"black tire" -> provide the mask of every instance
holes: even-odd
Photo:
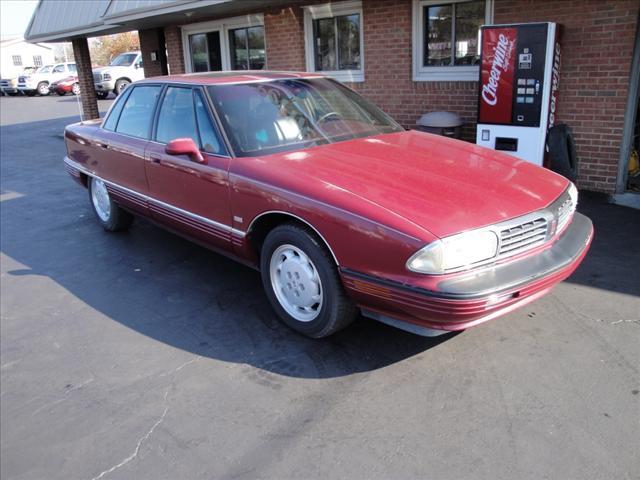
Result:
[[[40,82],[37,87],[37,93],[42,96],[48,96],[50,92],[49,89],[49,84],[46,82]]]
[[[577,176],[577,158],[574,138],[571,130],[569,126],[565,124],[558,124],[550,129],[547,140],[549,159],[549,168],[553,171],[565,177],[575,183]]]
[[[134,220],[134,216],[130,213],[123,209],[109,197],[109,204],[110,212],[107,219],[103,219],[98,212],[94,203],[93,194],[94,182],[96,179],[92,178],[88,178],[88,189],[90,204],[99,223],[106,231],[113,232],[125,230],[129,228]]]
[[[60,96],[65,96],[66,94],[66,92],[62,91],[56,91],[56,93]]]
[[[79,83],[75,83],[72,87],[72,89],[71,93],[74,95],[80,95],[81,92],[80,89]]]
[[[106,99],[108,95],[108,92],[96,92],[96,97],[101,100]]]
[[[6,95],[11,96],[16,96],[19,94],[16,92],[9,92],[7,93],[6,94]]]
[[[282,321],[291,328],[307,337],[320,338],[328,336],[346,327],[356,318],[357,308],[345,293],[333,258],[322,242],[314,233],[299,225],[291,223],[278,226],[269,232],[263,244],[261,252],[261,271],[263,287],[272,306]],[[308,321],[301,321],[295,318],[285,310],[276,296],[271,280],[270,267],[272,255],[282,245],[292,245],[308,256],[316,270],[322,286],[322,304],[315,319]]]
[[[26,96],[31,97],[35,96],[36,95],[36,91],[26,91],[24,92]]]
[[[129,80],[125,79],[120,79],[118,80],[117,80],[115,85],[114,92],[116,96],[121,94],[131,82]]]

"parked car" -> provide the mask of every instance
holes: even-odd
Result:
[[[38,94],[44,96],[49,94],[49,88],[50,84],[67,77],[71,75],[76,75],[77,71],[75,63],[61,63],[52,65],[45,65],[32,74],[22,75],[18,77],[18,90],[26,95],[31,96]]]
[[[105,99],[111,91],[118,95],[131,83],[144,78],[144,72],[141,52],[137,51],[123,53],[119,55],[112,60],[109,66],[94,68],[93,75],[96,92],[99,99]]]
[[[61,96],[71,93],[74,95],[80,95],[80,88],[78,78],[77,76],[70,76],[55,82],[50,85],[49,88],[50,92],[55,93]]]
[[[577,189],[562,176],[506,154],[461,141],[416,131],[407,131],[359,94],[328,78],[309,73],[226,72],[156,78],[133,83],[114,103],[104,119],[67,126],[65,167],[78,182],[88,188],[90,202],[99,223],[109,232],[129,228],[134,215],[145,216],[173,231],[260,270],[266,294],[278,316],[290,327],[310,337],[324,337],[348,325],[358,313],[425,336],[465,329],[511,311],[542,296],[573,272],[587,253],[594,231],[590,220],[576,211]]]
[[[18,76],[14,77],[0,79],[0,90],[2,94],[12,96],[19,94],[18,87]],[[35,67],[25,67],[20,75],[29,75],[38,69]]]

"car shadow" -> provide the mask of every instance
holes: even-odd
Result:
[[[638,244],[640,237],[640,210],[630,208],[609,203],[606,195],[592,192],[580,192],[578,210],[590,218],[594,224],[594,236],[590,250],[584,260],[567,282],[630,295],[640,296],[640,248]]]
[[[89,308],[79,308],[82,313],[94,309],[106,317],[155,340],[191,353],[227,362],[244,363],[281,375],[309,378],[331,378],[379,369],[432,349],[456,335],[448,334],[433,338],[416,336],[361,317],[350,327],[327,339],[312,340],[295,333],[281,323],[273,312],[263,292],[259,273],[165,231],[146,221],[137,220],[129,232],[110,234],[99,227],[90,208],[86,191],[73,182],[63,169],[64,145],[60,133],[65,123],[65,118],[28,126],[2,126],[2,191],[19,193],[2,202],[2,253],[21,265],[6,272],[10,276],[44,276],[50,278]],[[28,143],[28,128],[54,133],[39,143]]]

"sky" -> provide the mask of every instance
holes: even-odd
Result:
[[[33,12],[38,3],[38,0],[0,0],[0,36],[4,38],[8,36],[22,35],[27,28]]]

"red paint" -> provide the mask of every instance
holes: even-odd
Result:
[[[487,27],[482,30],[483,40],[480,91],[479,123],[510,123],[512,115],[513,95],[513,81],[515,66],[517,32],[516,28],[494,27],[496,28]]]
[[[162,144],[128,137],[102,129],[98,121],[68,126],[65,133],[68,155],[74,164],[67,169],[78,179],[81,171],[114,183],[107,186],[114,200],[199,243],[255,266],[260,264],[251,222],[266,212],[276,211],[297,217],[317,231],[326,242],[338,261],[347,291],[357,304],[407,321],[442,329],[461,329],[503,313],[537,297],[570,274],[582,260],[582,256],[558,272],[519,287],[518,296],[487,308],[487,298],[458,301],[437,298],[440,282],[464,273],[433,276],[409,272],[405,267],[406,260],[420,248],[438,238],[510,219],[547,207],[567,189],[568,181],[552,172],[503,153],[448,138],[412,131],[375,136],[260,157],[231,157],[202,154],[204,162],[190,160],[183,145],[173,150]],[[349,270],[434,293],[427,299],[352,279]],[[224,77],[178,76],[149,80],[153,82],[207,84],[257,80],[251,73]],[[552,247],[546,244],[502,262],[513,262]],[[281,74],[264,74],[259,77],[281,78]]]

